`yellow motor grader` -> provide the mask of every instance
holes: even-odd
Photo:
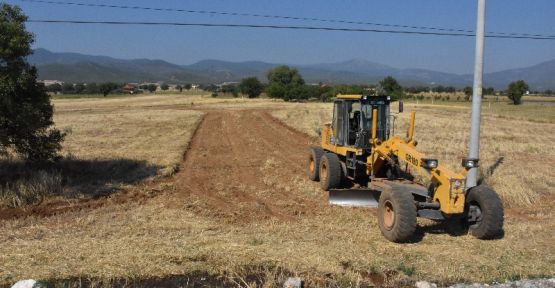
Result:
[[[309,176],[311,180],[320,181],[321,187],[329,192],[330,204],[349,206],[378,207],[378,223],[383,236],[392,242],[402,242],[409,241],[416,230],[418,217],[442,221],[455,218],[462,220],[471,234],[480,239],[494,238],[502,233],[503,221],[503,206],[496,192],[483,185],[467,188],[465,184],[465,177],[468,170],[478,166],[478,159],[462,159],[462,168],[460,172],[454,172],[439,164],[437,159],[428,157],[416,149],[417,141],[413,138],[414,132],[415,112],[411,112],[409,125],[406,137],[395,136],[390,113],[390,96],[338,95],[334,101],[333,118],[332,122],[324,125],[321,134],[321,147],[311,147],[309,155]],[[421,174],[429,175],[429,185],[425,186],[414,181],[413,169],[420,170]],[[399,114],[403,109],[403,103],[399,102]]]

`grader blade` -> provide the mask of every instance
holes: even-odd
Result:
[[[360,188],[356,189],[329,189],[329,204],[333,205],[344,206],[356,207],[377,208],[380,194],[380,191],[369,189],[363,189]]]

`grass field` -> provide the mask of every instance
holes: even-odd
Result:
[[[0,191],[0,205],[21,206],[41,201],[49,194],[56,194],[65,198],[85,198],[110,193],[127,185],[135,184],[146,179],[150,179],[158,175],[171,175],[176,171],[192,133],[202,116],[202,112],[170,109],[159,110],[136,107],[106,110],[94,105],[95,101],[87,101],[86,109],[65,109],[63,104],[54,101],[56,110],[54,121],[59,129],[68,132],[61,153],[63,160],[51,167],[28,168],[15,159],[2,160],[2,176],[12,179],[11,184]],[[70,100],[81,104],[81,100]],[[21,178],[17,181],[12,180],[16,178]]]
[[[331,103],[286,103],[264,99],[251,100],[214,98],[189,95],[146,95],[138,97],[99,99],[61,99],[55,101],[57,126],[72,128],[63,153],[71,152],[79,159],[131,159],[148,162],[160,169],[178,164],[182,170],[170,177],[161,178],[145,185],[123,185],[138,194],[155,192],[153,197],[132,198],[123,202],[106,199],[105,204],[93,209],[72,210],[47,217],[34,216],[0,220],[0,287],[25,278],[43,279],[58,285],[83,283],[105,286],[202,285],[227,285],[245,287],[278,287],[288,276],[299,276],[307,280],[307,286],[346,287],[392,287],[411,286],[420,279],[446,284],[458,282],[488,282],[555,275],[555,224],[553,212],[555,176],[551,170],[555,163],[553,107],[537,114],[534,105],[507,108],[503,106],[484,109],[482,136],[482,168],[485,172],[485,181],[499,192],[506,206],[505,236],[498,240],[482,241],[461,233],[456,227],[419,219],[419,228],[412,243],[396,244],[388,242],[380,235],[374,210],[328,206],[326,196],[315,182],[308,181],[304,173],[306,148],[317,140],[320,125],[330,120]],[[403,114],[398,115],[396,133],[404,133],[410,110],[417,111],[416,138],[422,151],[456,169],[467,148],[468,126],[468,104],[443,103],[439,105],[407,103]],[[264,117],[267,112],[302,133],[291,131]],[[193,141],[189,141],[201,115],[206,115]],[[180,158],[188,144],[190,149],[184,162]],[[260,213],[241,218],[254,210]]]

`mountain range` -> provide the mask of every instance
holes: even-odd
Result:
[[[219,83],[233,81],[238,81],[243,78],[254,76],[264,81],[266,72],[270,69],[281,64],[257,61],[235,62],[216,60],[203,60],[190,65],[178,65],[161,60],[139,59],[126,60],[103,56],[96,56],[74,53],[58,53],[39,48],[32,55],[28,56],[28,61],[37,67],[40,80],[58,80],[68,82],[152,82],[185,83]],[[449,85],[460,87],[472,85],[472,74],[455,74],[423,69],[401,69],[363,59],[353,59],[341,62],[304,65],[289,65],[297,68],[307,82],[322,82],[334,84],[365,84],[375,83],[386,76],[392,76],[399,80],[402,85]],[[532,66],[484,74],[484,83],[486,87],[494,87],[498,89],[506,88],[509,82],[521,79],[526,81],[533,90],[555,89],[555,59]]]

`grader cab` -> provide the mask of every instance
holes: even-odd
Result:
[[[417,141],[413,139],[414,132],[415,112],[411,113],[407,134],[405,138],[394,135],[394,118],[390,111],[390,96],[338,95],[333,104],[334,108],[332,122],[324,125],[321,135],[321,147],[311,147],[309,155],[309,176],[311,180],[320,181],[322,188],[329,192],[330,203],[346,206],[378,207],[378,224],[383,235],[390,241],[399,242],[408,241],[415,232],[417,216],[442,221],[452,218],[462,218],[470,233],[481,239],[494,238],[502,232],[503,220],[503,207],[498,195],[491,189],[485,186],[465,187],[465,178],[467,170],[478,166],[478,159],[462,159],[463,169],[459,172],[454,172],[439,164],[437,159],[428,157],[416,149]],[[429,185],[415,182],[415,170],[429,177]],[[399,114],[403,109],[403,103],[399,102]]]

